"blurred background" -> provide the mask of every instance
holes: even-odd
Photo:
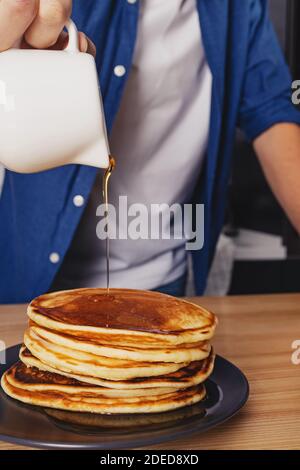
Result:
[[[241,133],[237,132],[232,175],[229,193],[226,221],[223,234],[220,239],[208,282],[206,295],[214,295],[295,292],[300,292],[300,237],[292,227],[274,198],[266,182],[251,146],[246,142]],[[292,71],[293,79],[300,79],[300,0],[269,0],[270,14],[282,48]],[[189,278],[186,295],[193,295],[192,269]],[[0,195],[4,173],[0,165]]]
[[[237,132],[232,175],[224,234],[221,238],[211,272],[206,293],[212,295],[265,293],[300,292],[300,238],[290,224],[274,198],[267,184],[251,146],[246,142],[241,134]],[[269,0],[270,14],[281,45],[292,71],[293,79],[300,79],[300,0]],[[187,288],[191,294],[191,282]]]

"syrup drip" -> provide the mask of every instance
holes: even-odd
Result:
[[[110,284],[110,251],[109,228],[109,201],[108,196],[109,180],[112,173],[116,165],[114,158],[110,156],[109,161],[109,166],[105,172],[103,178],[102,187],[102,191],[105,208],[106,228],[106,259],[107,281],[107,294],[109,294]]]

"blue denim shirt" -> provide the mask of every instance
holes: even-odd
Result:
[[[197,4],[207,60],[213,75],[212,106],[209,140],[205,165],[195,196],[195,202],[205,203],[205,242],[203,250],[192,252],[197,293],[203,292],[215,247],[223,222],[235,131],[238,125],[251,141],[275,123],[282,122],[300,122],[300,115],[291,103],[291,78],[267,15],[267,2],[263,0],[198,0]],[[93,168],[72,165],[37,174],[23,175],[7,171],[0,203],[0,303],[24,302],[48,290],[62,262],[81,217],[84,207],[75,207],[73,200],[75,195],[82,194],[87,202],[97,170]],[[137,31],[139,1],[130,4],[127,0],[74,0],[73,18],[80,29],[87,33],[97,45],[97,66],[102,90],[108,130],[111,130],[120,102],[131,64]],[[114,76],[114,67],[119,64],[125,65],[127,72],[123,77]],[[59,253],[59,263],[51,263],[49,257],[52,252]],[[201,126],[201,122],[194,122],[194,133]]]

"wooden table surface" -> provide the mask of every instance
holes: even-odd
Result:
[[[214,344],[216,351],[233,362],[244,371],[250,383],[250,399],[241,412],[226,423],[208,432],[157,446],[150,447],[146,449],[181,449],[185,450],[216,449],[300,449],[300,365],[293,365],[291,358],[293,352],[292,343],[296,340],[300,340],[300,295],[274,295],[270,296],[247,296],[212,298],[205,297],[192,300],[216,312],[220,321]],[[25,306],[0,306],[0,338],[9,346],[21,342],[26,321]],[[21,449],[21,447],[0,442],[0,449]]]

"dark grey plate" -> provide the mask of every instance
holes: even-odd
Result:
[[[44,409],[23,404],[6,396],[4,392],[0,390],[0,440],[31,447],[71,449],[99,449],[130,448],[160,443],[176,439],[207,430],[225,421],[237,413],[247,400],[249,393],[249,387],[246,377],[238,368],[224,358],[217,356],[214,372],[206,384],[207,392],[207,398],[199,404],[170,412],[157,414],[119,415],[95,415]],[[0,367],[0,377],[18,358],[19,346],[15,346],[6,350],[6,365]]]

